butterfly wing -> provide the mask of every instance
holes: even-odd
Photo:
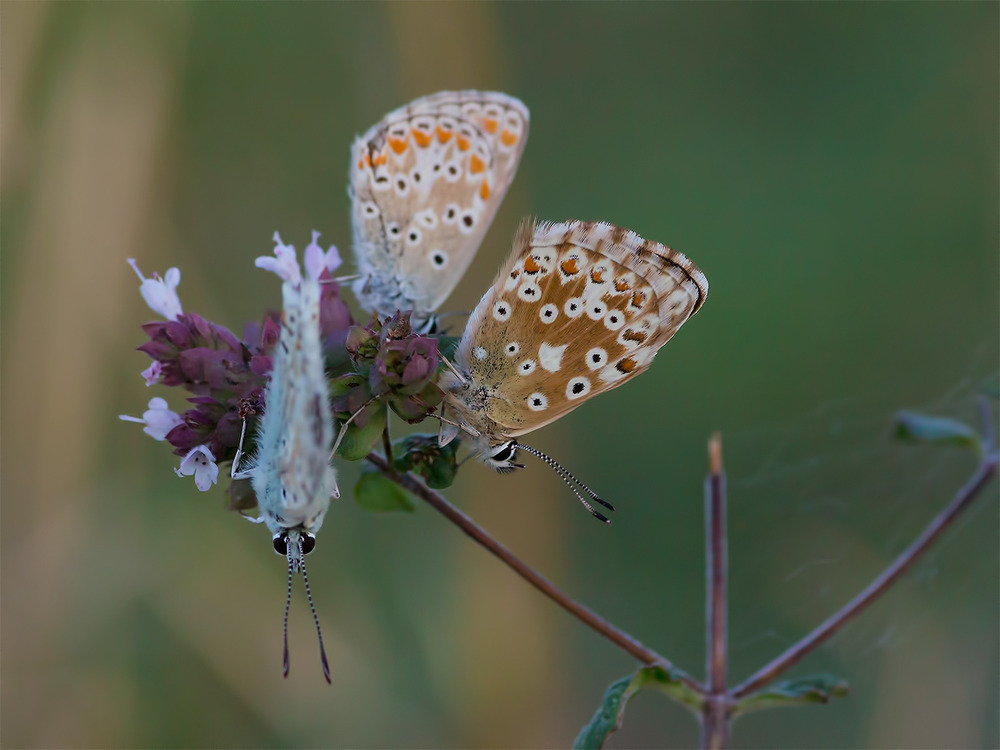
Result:
[[[605,223],[524,224],[517,234],[511,256],[471,316],[457,354],[457,367],[470,375],[473,404],[459,404],[459,412],[483,415],[482,430],[495,439],[516,437],[556,420],[593,396],[624,384],[648,368],[657,352],[702,305],[709,289],[705,275],[683,254],[624,229]]]
[[[252,481],[262,516],[273,534],[283,529],[301,526],[314,533],[319,529],[329,505],[331,494],[337,491],[336,474],[329,462],[333,433],[333,423],[327,399],[328,390],[320,340],[320,286],[316,280],[303,279],[299,285],[289,282],[283,284],[283,307],[281,335],[276,347],[272,372],[265,393],[265,408],[258,437],[258,451]]]
[[[528,109],[519,100],[498,92],[441,92],[418,100],[391,113],[353,143],[350,183],[355,252],[361,277],[353,286],[363,308],[389,314],[398,309],[413,309],[418,319],[425,318],[445,300],[463,275],[478,248],[515,173],[526,141],[529,121]]]

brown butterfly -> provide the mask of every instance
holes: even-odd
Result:
[[[470,317],[457,351],[453,370],[444,374],[441,384],[446,394],[441,439],[445,444],[461,430],[475,438],[474,446],[488,464],[501,471],[521,467],[515,461],[518,448],[544,459],[571,485],[570,478],[600,504],[611,507],[553,460],[515,439],[567,414],[590,398],[628,382],[650,366],[657,352],[705,302],[709,283],[699,268],[681,253],[609,223],[571,221],[562,223],[524,223],[517,232],[510,257]],[[574,490],[578,498],[598,519],[608,520],[593,508]]]
[[[528,137],[529,112],[521,101],[500,92],[444,91],[418,99],[389,114],[355,141],[352,150],[349,194],[352,200],[353,247],[361,276],[352,287],[363,308],[389,316],[398,309],[410,309],[416,326],[425,323],[458,283],[471,262],[515,174]]]

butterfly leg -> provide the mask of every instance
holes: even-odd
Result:
[[[335,455],[346,433],[348,427],[361,412],[380,397],[374,396],[360,406],[344,423],[340,429],[331,451],[330,456],[331,460]]]
[[[445,364],[459,380],[464,385],[468,385],[468,380],[456,367],[449,359],[439,352],[439,356]]]
[[[243,479],[250,478],[254,472],[253,468],[242,471],[238,470],[239,463],[243,453],[243,447],[247,422],[244,417],[242,425],[240,440],[236,455],[233,461],[231,469],[231,479]]]

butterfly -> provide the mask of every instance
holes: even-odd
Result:
[[[411,319],[417,327],[426,324],[458,283],[471,262],[515,174],[528,137],[529,112],[521,101],[500,92],[446,91],[423,97],[387,115],[352,144],[349,190],[352,206],[353,247],[360,273],[352,288],[362,307],[386,317],[399,310],[413,310]]]
[[[520,448],[544,460],[574,489],[570,479],[604,507],[613,508],[547,456],[516,439],[554,421],[593,397],[631,381],[650,366],[657,352],[703,304],[708,292],[708,280],[696,265],[679,252],[610,223],[571,221],[562,223],[523,223],[515,236],[512,253],[470,317],[457,350],[452,370],[443,373],[440,383],[445,393],[441,439],[445,444],[461,430],[474,437],[474,448],[491,467],[503,471],[520,467],[515,457]],[[609,521],[573,489],[579,500],[600,520]]]
[[[235,479],[250,478],[261,515],[250,520],[264,524],[272,534],[273,549],[288,561],[288,588],[285,612],[283,670],[286,677],[289,670],[287,627],[293,575],[301,571],[319,639],[322,668],[328,684],[331,678],[306,571],[305,556],[312,551],[332,497],[339,497],[335,468],[329,463],[334,430],[329,403],[320,332],[320,274],[326,269],[332,271],[340,264],[334,247],[326,253],[315,243],[319,233],[313,232],[313,242],[305,251],[306,276],[302,276],[294,247],[283,244],[275,232],[275,257],[258,257],[255,265],[275,272],[283,279],[281,329],[273,356],[273,366],[264,393],[264,409],[256,439],[256,450],[247,469],[238,470],[242,452],[243,436],[230,475]]]

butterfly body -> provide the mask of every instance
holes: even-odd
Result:
[[[426,322],[458,283],[474,256],[517,169],[527,137],[529,114],[522,102],[499,92],[442,92],[422,98],[392,112],[355,141],[352,150],[349,193],[352,201],[353,244],[360,276],[352,287],[362,307],[386,316],[402,309],[413,310],[413,320],[419,325]]]
[[[282,313],[279,339],[274,349],[272,369],[264,393],[264,413],[257,428],[256,451],[248,469],[239,470],[243,437],[232,466],[232,478],[250,478],[261,514],[248,520],[265,524],[271,533],[273,550],[287,559],[288,577],[284,622],[283,674],[289,674],[288,621],[293,575],[301,573],[317,633],[324,679],[331,683],[330,670],[308,579],[305,558],[316,546],[315,535],[322,525],[332,497],[339,497],[335,469],[330,464],[334,428],[328,401],[328,388],[321,339],[321,274],[334,271],[341,263],[335,247],[325,252],[317,245],[318,232],[313,232],[313,241],[305,250],[306,277],[302,275],[294,247],[284,244],[276,231],[274,255],[256,258],[256,266],[275,272],[282,280]]]
[[[441,378],[448,412],[464,431],[476,437],[478,450],[500,468],[511,461],[517,438],[558,419],[597,394],[619,387],[649,368],[657,352],[704,302],[709,286],[704,274],[681,253],[606,222],[572,222],[523,224],[516,237],[511,255],[471,316],[455,356],[456,373],[448,372]]]
[[[283,308],[280,338],[276,346],[273,368],[265,393],[265,408],[258,435],[258,447],[251,477],[262,519],[273,535],[296,530],[315,534],[321,526],[331,498],[337,491],[335,470],[329,463],[334,427],[327,399],[327,386],[320,340],[320,284],[312,278],[301,278],[299,282],[285,281],[282,286]]]

